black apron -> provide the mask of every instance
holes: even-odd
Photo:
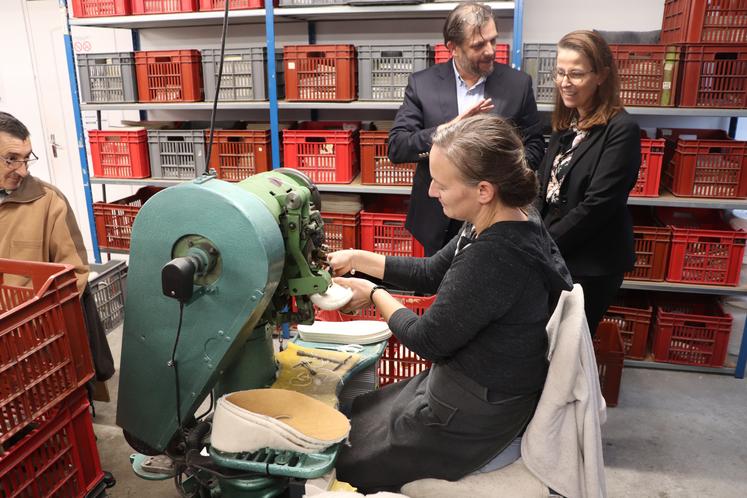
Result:
[[[341,448],[336,467],[338,479],[359,488],[359,492],[396,491],[406,483],[423,478],[434,478],[456,480],[482,467],[511,443],[525,428],[534,412],[540,394],[497,396],[464,375],[445,365],[437,364],[430,369],[410,379],[357,397],[353,402],[349,443]]]

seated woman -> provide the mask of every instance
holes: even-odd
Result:
[[[352,408],[349,444],[341,449],[337,465],[337,476],[364,491],[395,490],[410,481],[429,477],[455,480],[478,469],[504,450],[526,427],[534,411],[546,377],[547,321],[562,290],[572,289],[571,279],[559,252],[535,212],[529,209],[538,192],[538,180],[527,164],[521,139],[509,124],[495,116],[478,115],[436,131],[430,155],[430,195],[438,199],[448,217],[465,221],[461,233],[430,258],[388,257],[360,250],[339,251],[329,255],[329,264],[336,276],[358,271],[383,280],[399,288],[424,293],[437,293],[436,301],[420,318],[381,288],[361,278],[335,278],[336,282],[354,290],[351,310],[374,304],[398,339],[409,349],[434,363],[432,368],[412,378],[355,398]]]

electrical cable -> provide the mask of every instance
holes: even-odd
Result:
[[[180,390],[178,367],[175,356],[180,337],[183,319],[184,303],[180,300],[179,319],[175,339],[170,360],[168,365],[174,369],[175,377],[176,405],[176,410],[178,431],[182,439],[186,444],[182,422],[180,404],[181,403]]]
[[[209,138],[207,146],[207,154],[205,160],[205,174],[209,173],[209,164],[211,156],[213,144],[215,127],[215,119],[217,111],[217,106],[219,98],[224,63],[225,43],[227,35],[227,31],[229,7],[229,0],[225,0],[224,12],[221,37],[221,42],[218,67],[218,73],[214,98],[211,113],[209,133]]]

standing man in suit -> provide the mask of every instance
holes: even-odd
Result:
[[[438,200],[427,196],[431,180],[428,158],[434,132],[439,126],[450,124],[480,113],[493,113],[513,123],[521,134],[527,160],[532,168],[536,169],[544,154],[542,127],[533,94],[530,77],[505,65],[494,63],[497,34],[496,24],[490,7],[481,3],[465,2],[456,7],[447,17],[443,31],[445,44],[452,54],[452,59],[411,75],[405,92],[404,101],[398,112],[389,136],[389,159],[396,163],[417,161],[406,227],[424,247],[426,255],[434,254],[458,233],[461,223],[445,216]]]

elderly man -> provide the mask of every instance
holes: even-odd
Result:
[[[12,115],[0,112],[0,254],[3,258],[72,264],[75,268],[79,293],[82,295],[86,285],[89,271],[85,246],[73,212],[64,196],[57,188],[30,175],[30,167],[37,159],[33,152],[28,129]]]
[[[114,374],[113,359],[96,308],[95,302],[87,286],[89,271],[87,256],[83,240],[72,210],[64,195],[55,187],[30,175],[29,168],[38,159],[33,152],[29,132],[25,125],[8,113],[0,112],[0,258],[69,264],[75,267],[78,290],[81,296],[96,372],[96,377],[100,382],[109,378]],[[5,282],[22,286],[29,284],[26,277],[5,275]]]
[[[414,178],[406,227],[425,247],[426,255],[432,255],[456,235],[462,223],[445,216],[438,200],[427,196],[431,179],[427,157],[432,143],[431,138],[438,126],[484,112],[494,113],[514,123],[522,137],[529,166],[536,170],[544,154],[542,126],[532,90],[530,77],[505,65],[494,63],[497,34],[496,24],[489,6],[472,2],[465,2],[456,7],[447,17],[444,27],[444,40],[452,55],[452,59],[411,75],[405,93],[404,101],[398,112],[389,136],[389,159],[396,163],[419,161]]]

